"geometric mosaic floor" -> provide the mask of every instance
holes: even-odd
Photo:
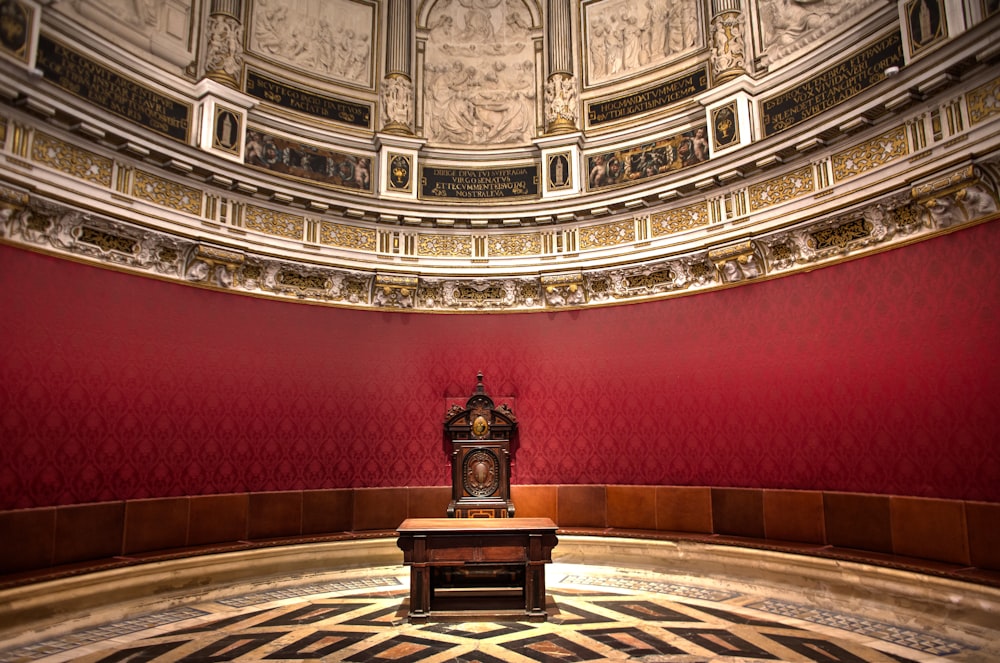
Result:
[[[546,568],[547,623],[483,622],[408,624],[405,618],[408,600],[408,570],[400,566],[344,572],[316,581],[230,595],[213,601],[195,602],[71,632],[11,649],[0,644],[0,663],[19,661],[151,662],[340,661],[375,663],[386,661],[524,662],[529,663],[618,660],[751,663],[757,661],[795,661],[825,663],[886,663],[940,661],[968,663],[1000,660],[995,643],[977,642],[973,638],[948,636],[851,614],[837,613],[773,597],[749,595],[710,585],[685,584],[665,575],[602,567],[553,563]]]

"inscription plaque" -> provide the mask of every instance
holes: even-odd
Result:
[[[420,197],[430,199],[443,199],[480,200],[504,198],[520,198],[537,196],[539,192],[539,168],[537,164],[525,166],[485,169],[443,168],[427,166],[420,168]]]
[[[370,129],[371,117],[371,107],[360,103],[319,94],[287,84],[252,70],[248,70],[246,76],[245,92],[250,95],[286,109],[366,129]]]
[[[131,80],[87,58],[83,55],[55,41],[43,34],[39,37],[36,65],[46,79],[63,89],[101,108],[170,138],[187,142],[190,122],[191,109],[190,105],[179,102]]]
[[[864,49],[855,55],[825,70],[814,77],[786,91],[763,100],[760,106],[760,111],[764,137],[768,137],[798,124],[863,92],[886,78],[886,70],[890,67],[901,67],[904,63],[901,37],[899,32],[894,32]]]
[[[587,110],[589,124],[593,126],[625,119],[650,111],[664,107],[675,102],[690,98],[708,89],[708,75],[706,66],[634,93],[602,101],[590,103]]]

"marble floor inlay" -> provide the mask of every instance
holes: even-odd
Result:
[[[262,589],[247,585],[213,599],[193,596],[187,604],[164,605],[162,610],[110,621],[8,648],[0,640],[0,663],[32,661],[131,662],[168,663],[324,660],[375,663],[386,661],[533,662],[624,660],[694,662],[735,662],[784,661],[826,663],[892,663],[942,661],[965,663],[996,661],[1000,648],[974,629],[958,638],[955,628],[936,628],[932,617],[919,623],[893,623],[861,614],[837,612],[776,597],[713,586],[710,578],[699,584],[653,572],[559,563],[547,569],[548,622],[433,622],[413,626],[407,622],[408,572],[403,566],[335,572],[321,579],[302,578]]]

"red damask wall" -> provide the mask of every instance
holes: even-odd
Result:
[[[450,478],[440,430],[447,398],[468,397],[481,369],[490,394],[514,396],[520,432],[513,473],[514,484],[651,484],[813,489],[1000,501],[1000,261],[1000,223],[993,222],[900,249],[808,273],[716,292],[651,303],[555,313],[458,315],[383,313],[270,301],[156,281],[0,246],[0,509],[164,496],[320,488],[446,485]]]

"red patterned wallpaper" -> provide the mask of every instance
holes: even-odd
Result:
[[[469,396],[482,369],[489,394],[515,396],[520,433],[513,474],[515,484],[600,483],[805,488],[1000,501],[1000,267],[1000,223],[994,222],[907,247],[802,275],[661,302],[554,313],[463,315],[380,313],[255,299],[131,276],[0,245],[0,509],[158,496],[334,487],[444,485],[450,480],[441,427],[447,398]]]

